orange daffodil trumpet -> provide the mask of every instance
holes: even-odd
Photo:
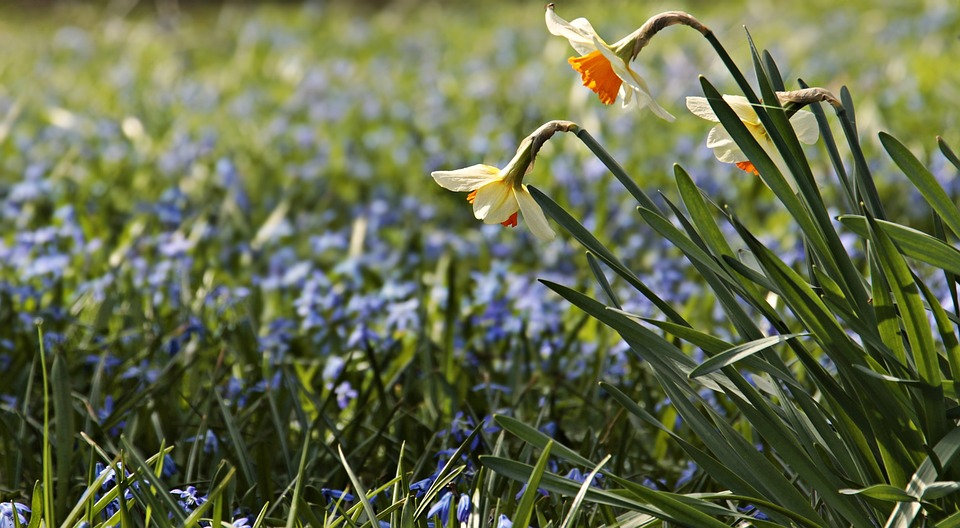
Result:
[[[671,121],[675,118],[661,107],[653,98],[645,81],[630,67],[630,63],[636,55],[637,47],[637,40],[641,37],[640,30],[612,44],[607,44],[597,33],[585,18],[578,18],[569,22],[560,17],[555,13],[553,4],[547,4],[545,18],[547,27],[550,33],[567,39],[580,56],[567,59],[573,68],[580,74],[584,85],[596,93],[603,104],[611,104],[620,98],[624,107],[635,106],[639,108],[649,107],[655,114],[664,119]]]
[[[522,212],[525,222],[532,233],[541,240],[552,240],[556,235],[548,224],[543,212],[522,180],[532,170],[536,155],[543,143],[558,131],[572,131],[579,128],[570,121],[552,121],[543,125],[521,143],[513,159],[502,169],[488,165],[480,164],[452,171],[434,171],[431,175],[442,188],[457,192],[468,192],[467,201],[472,204],[475,217],[487,224],[499,223],[505,226],[514,227],[518,224],[518,212]]]
[[[723,95],[723,98],[766,152],[781,170],[795,190],[796,186],[785,167],[785,163],[749,101],[744,96]],[[708,132],[706,146],[713,149],[715,157],[721,162],[734,164],[741,169],[759,176],[759,172],[738,146],[722,125],[718,124]],[[818,140],[819,131],[815,116],[809,111],[799,110],[789,119],[800,143],[813,144]],[[694,114],[709,121],[720,123],[706,98],[702,97],[687,97],[686,102],[687,108]],[[791,102],[789,92],[782,92],[777,94],[781,103]]]

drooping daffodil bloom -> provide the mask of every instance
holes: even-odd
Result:
[[[757,141],[776,164],[795,190],[796,186],[786,167],[785,161],[779,153],[750,102],[744,96],[730,95],[723,95],[723,99],[727,102]],[[713,150],[716,158],[721,162],[734,164],[741,169],[759,176],[757,169],[738,146],[723,126],[719,124],[709,131],[706,145]],[[819,129],[814,114],[805,110],[799,110],[789,119],[800,143],[814,144],[819,136]],[[709,121],[720,123],[706,98],[702,97],[687,97],[686,102],[687,108],[696,115]]]
[[[532,233],[541,240],[552,240],[556,235],[549,226],[542,210],[522,181],[524,176],[532,169],[535,152],[534,136],[530,136],[522,142],[515,156],[503,169],[483,164],[479,164],[451,171],[434,171],[431,175],[442,188],[457,192],[468,192],[467,201],[472,204],[475,217],[487,224],[499,223],[505,226],[514,227],[518,224],[518,212],[522,212],[524,220]]]
[[[653,98],[644,79],[631,68],[637,35],[637,31],[612,44],[608,44],[599,36],[590,23],[583,17],[568,22],[556,14],[552,4],[548,4],[545,16],[546,24],[550,33],[567,39],[580,56],[568,58],[568,63],[581,75],[582,83],[596,93],[603,104],[612,104],[620,97],[623,107],[635,106],[639,109],[648,107],[661,118],[671,121],[675,118],[660,106]]]

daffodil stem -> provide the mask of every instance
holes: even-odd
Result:
[[[636,184],[612,156],[587,130],[577,127],[575,134],[597,157],[613,174],[642,206],[653,211],[661,211],[644,191]]]

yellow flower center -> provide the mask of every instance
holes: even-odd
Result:
[[[599,50],[580,57],[572,57],[567,60],[575,70],[580,73],[584,85],[596,93],[603,104],[611,104],[615,101],[623,81],[615,73],[609,61]]]

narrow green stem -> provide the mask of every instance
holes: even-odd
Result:
[[[751,103],[759,105],[760,101],[756,94],[743,74],[735,64],[730,56],[711,30],[708,30],[702,34],[710,43],[734,78],[743,93]]]
[[[578,127],[575,130],[576,136],[585,144],[624,186],[639,203],[645,208],[655,211],[660,212],[660,210],[644,191],[630,178],[622,167],[602,145],[585,129]]]
[[[40,350],[40,359],[43,387],[43,445],[42,449],[43,467],[43,500],[44,508],[43,517],[46,526],[56,526],[53,496],[53,469],[51,448],[49,406],[50,408],[49,386],[44,339],[42,328],[42,320],[38,320],[37,325]]]

